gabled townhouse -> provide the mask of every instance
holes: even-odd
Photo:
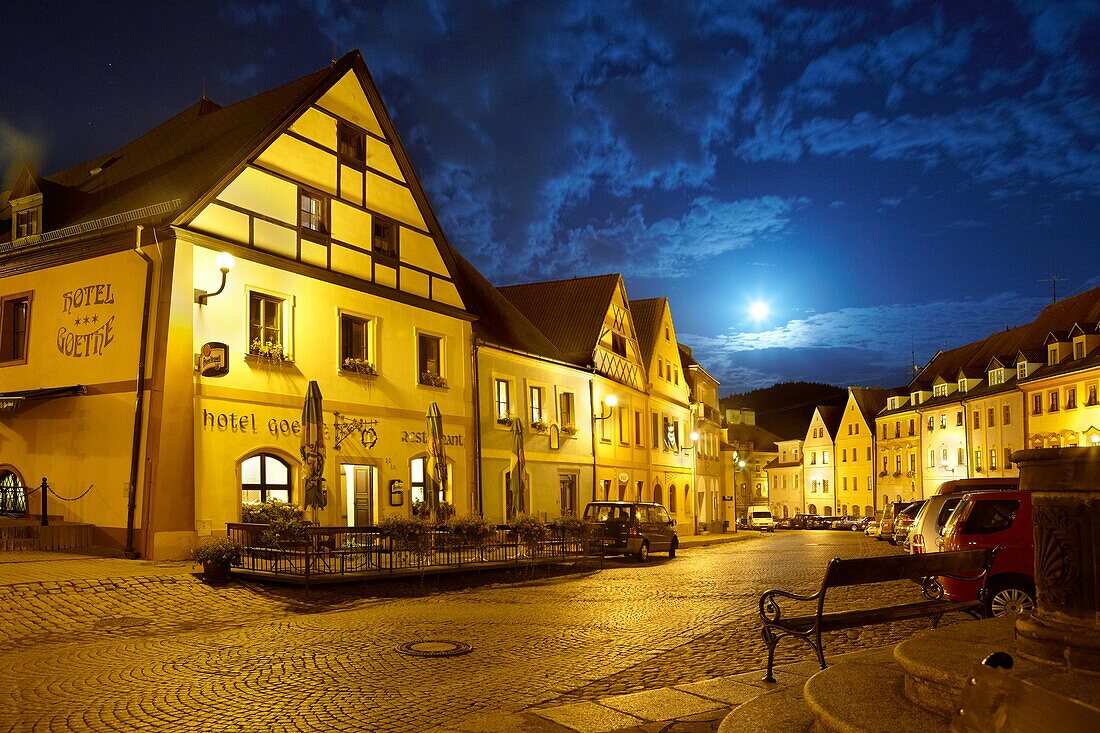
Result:
[[[500,523],[520,513],[532,514],[546,520],[561,516],[578,516],[591,496],[594,478],[591,409],[590,373],[571,363],[561,351],[460,255],[456,257],[468,288],[471,302],[479,317],[474,323],[473,356],[477,402],[473,410],[478,427],[476,434],[478,505],[483,515]],[[517,436],[523,448],[523,480],[519,482],[519,461],[516,449]]]
[[[693,357],[690,347],[679,343],[680,364],[689,386],[693,431],[697,436],[694,441],[694,469],[696,491],[702,495],[698,503],[710,509],[710,531],[718,531],[723,522],[735,522],[732,500],[726,501],[724,497],[728,495],[723,488],[723,454],[721,450],[722,439],[718,392],[720,384]]]
[[[928,459],[923,471],[924,486],[922,496],[932,495],[940,484],[950,479],[968,477],[967,436],[962,398],[965,393],[960,391],[959,370],[953,367],[949,373],[937,373],[932,379],[932,397],[917,407],[922,427],[922,443]],[[961,354],[964,363],[975,347],[965,347]],[[884,504],[888,497],[883,497]]]
[[[1020,381],[1024,404],[1030,407],[1027,416],[1027,447],[1100,446],[1100,341],[1100,314],[1089,312],[1083,321],[1076,323],[1066,332],[1049,332],[1045,343],[1047,356],[1046,363],[1031,370]]]
[[[778,457],[778,436],[756,424],[754,411],[749,409],[726,410],[727,425],[724,431],[722,450],[728,457],[723,460],[725,495],[733,497],[733,521],[747,518],[747,507],[755,505],[770,505],[774,514],[778,513],[771,500],[767,466]]]
[[[3,403],[12,407],[0,416],[0,471],[21,484],[45,475],[58,494],[72,497],[92,486],[78,501],[54,503],[50,511],[97,526],[96,541],[156,559],[185,556],[197,539],[239,520],[242,501],[302,500],[302,413],[308,383],[316,380],[322,392],[328,444],[324,469],[328,501],[313,517],[326,525],[373,523],[390,513],[407,513],[432,490],[462,513],[477,506],[472,470],[471,312],[458,265],[360,55],[354,51],[327,68],[227,107],[204,99],[126,145],[48,177],[24,168],[4,200],[0,252],[0,295],[4,324],[22,329],[20,348],[2,357]],[[442,486],[427,471],[426,411],[434,402],[442,413],[448,468]]]
[[[963,401],[969,432],[968,440],[973,475],[991,477],[1014,477],[1020,474],[1010,459],[1011,452],[1024,447],[1024,395],[1017,387],[1017,373],[1012,356],[1000,355],[992,358],[985,367],[985,381],[970,389]]]
[[[890,501],[909,501],[921,498],[923,494],[922,476],[920,416],[915,406],[920,404],[921,400],[930,397],[930,393],[909,387],[914,391],[895,390],[904,393],[888,395],[886,406],[876,418],[876,479],[873,506],[880,509]]]
[[[670,307],[666,297],[630,301],[630,309],[636,320],[639,340],[648,377],[648,399],[645,411],[634,411],[634,422],[639,432],[643,432],[646,410],[649,416],[649,431],[652,436],[650,456],[654,497],[666,496],[669,511],[685,529],[690,521],[694,531],[716,520],[719,513],[718,494],[704,494],[692,483],[697,445],[690,435],[695,432],[690,401],[690,389],[682,368],[681,357]],[[645,439],[637,438],[637,445],[644,449]],[[655,446],[660,435],[660,450]]]
[[[874,514],[875,500],[875,417],[887,404],[888,391],[878,388],[848,387],[848,393],[835,443],[836,467],[836,498],[841,516],[862,516]]]
[[[772,506],[773,516],[786,518],[802,513],[806,513],[804,497],[801,482],[803,472],[802,449],[803,439],[776,440],[778,455],[765,465],[769,498],[769,502]]]
[[[835,443],[840,424],[844,414],[844,408],[840,406],[818,406],[815,410],[803,442],[803,488],[806,513],[833,517],[839,509],[836,492]]]

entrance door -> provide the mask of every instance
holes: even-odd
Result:
[[[370,526],[377,524],[376,507],[377,485],[377,470],[375,466],[365,465],[343,464],[343,468],[346,491],[346,502],[348,518],[348,526]]]

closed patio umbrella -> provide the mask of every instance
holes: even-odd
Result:
[[[306,508],[313,509],[315,516],[317,510],[325,508],[327,504],[327,491],[324,485],[324,469],[326,453],[324,438],[324,427],[322,403],[322,396],[317,382],[311,380],[308,386],[302,414],[302,433],[300,451],[305,467],[303,474],[305,487],[304,500]]]
[[[445,488],[447,477],[447,464],[442,419],[437,403],[433,401],[430,404],[426,415],[428,432],[429,475],[431,480],[427,483],[424,500],[424,506],[430,520],[438,518],[439,503],[438,492]]]
[[[525,471],[524,437],[522,420],[515,418],[512,424],[513,454],[510,465],[510,469],[512,496],[512,504],[511,508],[513,516],[526,513],[527,511]]]

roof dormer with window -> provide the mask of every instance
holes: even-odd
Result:
[[[1069,333],[1061,332],[1050,332],[1047,337],[1044,343],[1046,350],[1046,364],[1049,366],[1057,365],[1069,357],[1071,353],[1071,343]]]
[[[42,216],[43,208],[43,196],[36,177],[29,167],[24,165],[18,175],[10,194],[8,203],[11,209],[11,220],[12,224],[11,239],[15,246],[32,243],[38,240],[43,230]]]
[[[1082,359],[1091,354],[1100,346],[1100,324],[1091,326],[1088,328],[1083,327],[1079,324],[1075,324],[1069,333],[1069,336],[1072,340],[1072,358],[1075,360]]]

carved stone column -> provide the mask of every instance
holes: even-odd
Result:
[[[1067,666],[1076,670],[1100,673],[1100,487],[1100,447],[1073,447],[1016,451],[1011,459],[1019,465],[1021,489],[1032,492],[1037,608],[1033,614],[1021,617],[1016,624],[1017,650],[1026,657]]]

